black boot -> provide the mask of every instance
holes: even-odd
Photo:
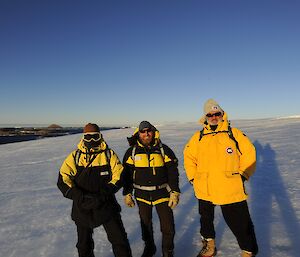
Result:
[[[94,253],[92,251],[90,254],[86,255],[79,254],[79,257],[95,257]]]
[[[146,244],[144,250],[144,251],[141,257],[153,257],[155,255],[156,251],[156,246],[153,244]]]

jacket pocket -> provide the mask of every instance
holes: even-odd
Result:
[[[225,175],[227,179],[226,185],[234,192],[236,193],[240,193],[242,192],[246,194],[246,192],[243,181],[242,180],[240,173],[237,171],[225,171]]]
[[[236,178],[240,179],[240,173],[237,171],[225,171],[225,174],[227,178]]]
[[[201,195],[207,195],[209,194],[208,183],[208,173],[206,172],[200,172],[202,173],[197,173],[195,174],[194,183],[194,189],[197,196],[197,193]]]

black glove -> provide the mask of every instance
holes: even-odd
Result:
[[[116,193],[118,189],[114,184],[110,183],[106,184],[104,184],[101,188],[101,193],[100,195],[101,201],[109,201],[112,196]]]
[[[89,210],[90,209],[94,209],[100,206],[101,202],[100,198],[99,200],[99,195],[91,194],[87,193],[83,193],[83,191],[76,187],[72,187],[70,192],[71,196],[71,197],[76,204],[82,208],[85,209]]]
[[[105,190],[107,194],[115,194],[118,190],[118,189],[114,184],[110,183],[106,184],[104,187],[104,192]]]
[[[72,187],[70,191],[70,195],[72,200],[78,204],[80,204],[82,202],[83,198],[83,193],[80,189],[76,187]]]
[[[247,178],[242,175],[241,176],[243,184],[245,181],[247,181]]]
[[[83,195],[83,200],[80,204],[80,206],[84,209],[91,210],[89,209],[94,209],[98,208],[101,204],[101,202],[98,195],[88,193]]]

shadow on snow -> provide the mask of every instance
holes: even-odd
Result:
[[[255,174],[250,181],[251,189],[251,212],[255,227],[259,248],[259,256],[272,256],[272,251],[279,251],[286,255],[299,256],[300,248],[299,240],[300,236],[300,225],[286,188],[276,161],[276,152],[271,148],[270,144],[262,145],[256,140],[255,145],[257,153],[257,169]],[[281,222],[285,229],[285,231],[272,231],[272,222]],[[276,219],[274,216],[274,212],[278,211],[274,208],[274,204],[277,204],[280,211],[280,216]],[[275,235],[280,240],[272,242],[273,236],[276,233],[282,233],[282,237]]]

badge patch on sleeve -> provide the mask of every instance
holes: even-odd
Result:
[[[231,147],[227,147],[226,150],[226,151],[228,154],[232,154],[233,153],[233,149]]]
[[[137,155],[136,157],[135,155],[135,161],[139,161],[142,160],[142,157]]]

